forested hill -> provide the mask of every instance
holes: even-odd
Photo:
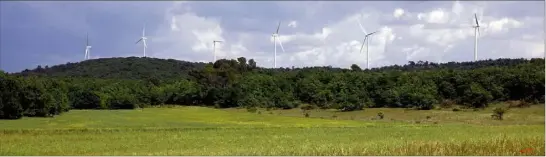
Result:
[[[79,77],[109,79],[146,79],[151,77],[161,79],[173,79],[188,78],[188,72],[194,69],[199,70],[209,63],[180,61],[172,59],[144,58],[138,57],[130,57],[126,58],[106,58],[89,60],[76,63],[70,63],[46,67],[39,66],[31,70],[25,70],[13,75],[24,76],[41,76],[70,77]],[[474,62],[450,62],[441,64],[425,61],[411,61],[404,65],[394,65],[371,69],[370,71],[380,72],[381,71],[410,71],[421,70],[444,69],[472,69],[488,67],[494,67],[511,66],[528,63],[544,64],[544,59],[540,58],[532,59],[507,59],[485,60]],[[328,71],[342,71],[345,69],[330,67],[307,67],[303,68],[279,68],[274,71],[286,71],[315,70],[320,69]],[[351,68],[353,70],[360,70],[362,69],[354,64]],[[254,61],[250,58],[249,62],[256,66]],[[245,58],[240,58],[237,60],[246,60]]]
[[[144,79],[149,77],[153,77],[167,79],[172,79],[187,78],[189,71],[193,69],[201,69],[207,64],[200,62],[189,62],[170,59],[144,58],[138,57],[129,57],[125,58],[105,58],[88,60],[76,63],[70,63],[52,66],[53,67],[46,67],[38,66],[37,68],[30,70],[25,70],[13,75],[26,76],[43,76],[66,77],[82,77],[91,78],[114,79]]]
[[[23,116],[47,116],[56,115],[71,109],[131,109],[165,104],[211,106],[222,108],[245,107],[251,110],[257,108],[288,109],[297,107],[310,108],[337,109],[341,111],[360,110],[364,108],[381,107],[428,109],[457,105],[469,108],[486,108],[490,103],[516,100],[535,104],[544,103],[545,59],[501,59],[462,63],[437,64],[426,62],[411,62],[407,65],[382,67],[370,70],[363,70],[355,64],[349,69],[322,67],[269,69],[259,68],[254,60],[241,57],[236,60],[219,60],[214,63],[192,63],[182,61],[132,57],[127,58],[96,59],[81,62],[34,69],[11,75],[0,72],[0,119],[17,119]],[[44,77],[20,77],[25,76],[46,76]],[[515,106],[528,106],[524,103]]]

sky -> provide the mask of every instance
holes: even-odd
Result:
[[[194,1],[167,1],[157,2],[135,1],[94,1],[82,2],[58,1],[54,2],[8,1],[0,1],[0,69],[9,72],[15,72],[47,65],[51,66],[71,62],[79,62],[84,60],[87,33],[91,47],[91,59],[115,57],[143,56],[143,44],[134,44],[142,35],[142,30],[145,26],[148,47],[146,51],[148,57],[182,60],[196,62],[211,62],[213,58],[213,40],[224,41],[216,46],[217,59],[234,59],[240,57],[255,60],[260,67],[274,67],[274,45],[272,35],[281,21],[279,38],[285,51],[277,46],[277,67],[287,67],[328,66],[349,68],[353,63],[366,68],[366,51],[360,51],[365,33],[378,32],[370,38],[368,49],[371,68],[422,60],[431,62],[472,61],[474,54],[474,14],[476,13],[481,25],[478,42],[478,59],[515,58],[544,58],[544,1],[343,1]]]

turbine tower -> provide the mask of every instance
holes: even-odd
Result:
[[[378,31],[373,32],[368,34],[365,30],[360,22],[360,21],[358,18],[357,21],[360,27],[361,31],[365,34],[366,34],[363,41],[360,51],[361,54],[364,46],[365,44],[366,46],[366,68],[369,69],[369,50],[368,52],[369,45],[369,41],[371,38],[371,36],[369,40],[368,37],[378,32]]]
[[[216,60],[217,57],[216,56],[216,43],[220,43],[223,41],[218,41],[214,40],[213,43],[213,51],[214,59],[213,63],[216,62],[217,58]]]
[[[143,43],[143,57],[146,57],[146,50],[147,46],[146,42],[147,38],[145,36],[145,27],[143,27],[142,36],[135,44],[138,44],[141,40]]]
[[[473,26],[475,30],[475,38],[474,53],[474,61],[477,61],[478,55],[478,42],[479,26],[480,28],[479,24],[476,13],[475,16],[475,24],[477,25]]]
[[[278,67],[277,66],[277,59],[276,61],[277,53],[277,39],[279,36],[279,30],[281,22],[279,22],[278,25],[276,32],[272,34],[274,43],[274,68]],[[278,42],[284,54],[284,52],[285,52],[281,41],[279,37],[279,42]]]
[[[91,46],[89,44],[88,34],[87,32],[86,39],[86,45],[85,56],[84,58],[85,60],[90,59],[90,52]]]

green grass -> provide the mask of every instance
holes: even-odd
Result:
[[[505,107],[505,104],[492,104],[491,107],[475,111],[471,109],[466,109],[461,111],[455,112],[450,109],[417,110],[411,110],[400,108],[367,108],[362,111],[345,112],[341,112],[334,110],[312,110],[308,112],[311,118],[331,119],[342,120],[353,120],[369,122],[388,122],[415,123],[415,121],[419,121],[423,123],[456,124],[496,125],[545,125],[545,114],[544,105],[534,105],[529,108],[512,108],[504,116],[505,119],[501,121],[492,119],[491,116],[495,107]],[[291,110],[277,110],[269,111],[261,110],[262,115],[263,114],[288,116],[293,117],[305,117],[300,109],[293,109]],[[383,120],[371,120],[372,118],[376,118],[379,112],[381,112],[385,115]],[[247,112],[245,109],[227,109],[234,112]],[[430,115],[430,119],[425,118]]]
[[[329,110],[319,110],[311,111],[310,118],[304,118],[300,110],[284,110],[270,111],[260,110],[261,114],[249,113],[242,109],[229,109],[221,110],[197,107],[157,108],[148,108],[141,110],[74,110],[54,118],[24,118],[20,120],[0,120],[0,155],[312,155],[480,155],[527,155],[544,156],[544,105],[539,105],[528,108],[510,110],[503,121],[490,120],[491,109],[480,111],[466,111],[456,112],[444,110],[416,111],[408,111],[401,109],[368,109],[361,111],[341,113]],[[370,120],[379,112],[385,113],[385,120]],[[530,152],[520,153],[520,149],[532,148]],[[418,125],[414,121],[421,121]]]

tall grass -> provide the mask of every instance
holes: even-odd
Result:
[[[390,118],[397,118],[410,115],[398,115],[392,114],[403,111],[380,109],[385,115],[384,121],[379,122],[359,119],[358,114],[363,112],[335,113],[341,117],[354,116],[356,120],[340,120],[313,118],[297,117],[290,117],[290,111],[284,111],[282,115],[274,114],[259,114],[229,110],[220,110],[204,108],[191,107],[187,108],[168,108],[146,109],[139,111],[73,111],[55,118],[27,118],[15,121],[0,121],[0,155],[278,155],[304,155],[308,156],[343,155],[359,156],[364,155],[445,155],[453,156],[464,155],[525,155],[544,156],[544,124],[524,123],[515,125],[508,119],[532,112],[527,109],[515,110],[508,113],[505,121],[494,125],[479,125],[446,121],[435,124],[416,124],[389,121]],[[409,111],[423,114],[412,113],[414,119],[425,118],[431,111]],[[432,114],[430,120],[449,119],[449,116]],[[458,112],[454,116],[468,116],[470,112]],[[484,120],[476,124],[489,122],[489,120]],[[377,111],[365,114],[376,115]],[[323,110],[324,115],[330,114]]]

